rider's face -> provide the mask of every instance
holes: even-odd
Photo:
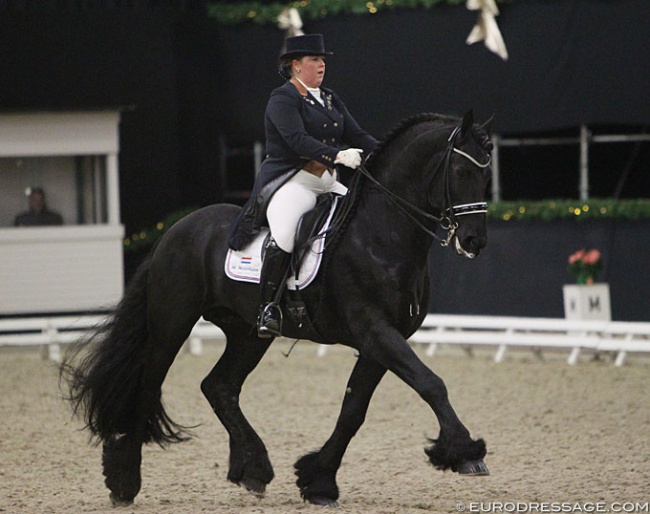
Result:
[[[293,64],[296,71],[296,75],[303,83],[309,87],[314,88],[319,88],[324,78],[325,68],[325,60],[324,56],[305,56],[298,60],[294,60]]]

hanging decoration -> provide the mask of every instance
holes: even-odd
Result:
[[[303,22],[297,9],[292,7],[283,9],[278,17],[278,28],[286,31],[285,37],[291,37],[305,34],[302,30]]]
[[[480,10],[478,20],[467,39],[467,44],[472,44],[477,42],[484,41],[485,46],[504,60],[508,60],[508,53],[503,39],[495,18],[499,13],[495,0],[467,0],[466,5],[467,9],[472,10]]]

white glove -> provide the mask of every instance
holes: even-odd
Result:
[[[349,148],[349,149],[341,151],[338,153],[334,162],[336,164],[341,164],[352,169],[355,169],[359,167],[362,161],[361,155],[364,151],[362,149],[354,148]]]

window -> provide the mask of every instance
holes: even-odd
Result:
[[[2,193],[2,202],[0,202],[0,226],[14,226],[16,216],[27,211],[29,207],[28,197],[33,188],[43,188],[47,208],[61,215],[64,225],[104,224],[108,222],[106,175],[106,160],[104,156],[94,155],[74,156],[26,157],[0,158],[0,189]]]

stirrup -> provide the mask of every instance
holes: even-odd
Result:
[[[257,325],[258,337],[263,338],[279,337],[282,336],[281,329],[282,331],[282,312],[278,304],[274,303],[269,303],[264,307],[259,316]]]

